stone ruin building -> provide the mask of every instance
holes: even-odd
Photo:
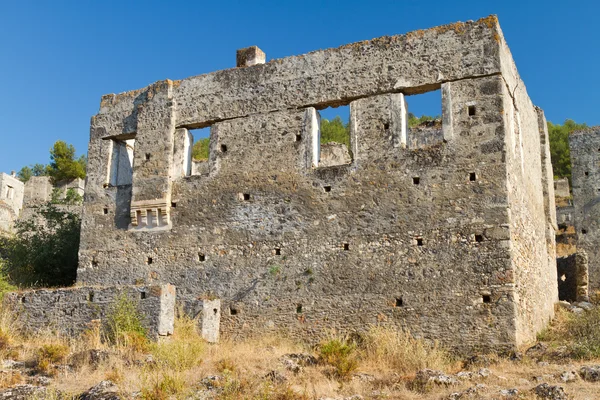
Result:
[[[77,178],[62,181],[53,185],[49,176],[33,176],[25,183],[19,180],[13,171],[10,176],[4,173],[0,174],[0,217],[0,234],[6,234],[13,231],[15,222],[35,217],[36,211],[39,206],[48,202],[64,199],[67,195],[67,191],[72,190],[80,196],[84,195],[85,180]],[[81,205],[60,205],[59,207],[80,215],[82,210]]]
[[[204,336],[215,341],[219,331],[233,338],[277,331],[306,340],[317,340],[328,330],[361,331],[373,324],[409,329],[415,336],[438,340],[455,350],[510,349],[531,341],[552,317],[557,294],[554,191],[546,123],[543,111],[531,103],[495,16],[474,22],[458,23],[267,62],[264,53],[254,46],[237,52],[237,67],[177,81],[164,80],[139,90],[102,97],[99,113],[91,119],[88,170],[76,288],[19,293],[10,298],[35,325],[82,326],[94,316],[95,304],[106,305],[118,289],[138,298],[158,334],[171,334],[174,297],[191,316],[200,316]],[[350,158],[323,164],[320,145],[320,109],[350,105]],[[442,125],[428,130],[408,128],[407,119],[412,95],[441,90]],[[192,161],[193,129],[210,127],[210,156],[206,162]]]
[[[577,250],[586,254],[587,258],[587,265],[579,265],[576,269],[582,273],[588,272],[589,278],[589,292],[600,290],[600,251],[598,247],[600,240],[600,127],[593,127],[585,130],[572,133],[569,137],[569,145],[571,153],[572,177],[573,207],[574,224],[577,237]]]
[[[11,231],[14,225],[21,212],[24,194],[24,185],[16,176],[14,171],[9,175],[5,173],[0,173],[0,234]]]

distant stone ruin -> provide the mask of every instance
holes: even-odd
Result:
[[[594,127],[581,131],[575,132],[569,136],[569,144],[571,153],[573,204],[574,223],[577,234],[577,248],[584,251],[588,255],[589,283],[590,290],[600,290],[600,183],[600,127]]]
[[[458,23],[267,62],[264,53],[255,47],[238,51],[237,67],[177,81],[164,80],[139,90],[103,96],[98,114],[92,117],[78,274],[77,303],[102,301],[89,296],[89,287],[175,285],[178,301],[189,315],[201,318],[204,337],[217,340],[219,331],[234,338],[279,331],[304,340],[317,340],[330,330],[363,331],[373,324],[409,329],[417,337],[435,339],[459,351],[512,349],[535,338],[552,317],[558,296],[555,251],[556,214],[547,128],[543,112],[531,103],[495,16],[474,22]],[[325,158],[320,142],[320,109],[350,105],[350,150],[338,149]],[[408,113],[412,95],[441,90],[442,122],[427,129],[408,129]],[[207,162],[192,161],[193,129],[210,127],[210,154]]]

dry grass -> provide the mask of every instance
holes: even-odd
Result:
[[[16,359],[54,376],[48,397],[59,399],[60,393],[79,394],[105,379],[117,383],[123,394],[140,393],[143,399],[154,400],[188,398],[209,386],[215,399],[265,399],[298,400],[347,397],[358,394],[366,398],[383,398],[418,400],[447,398],[450,393],[462,391],[483,382],[487,387],[478,392],[476,398],[485,399],[499,398],[499,389],[518,388],[522,399],[532,399],[531,390],[537,383],[534,377],[542,376],[545,382],[563,386],[574,399],[593,398],[598,386],[580,381],[564,384],[557,376],[566,370],[577,370],[582,361],[575,359],[566,360],[570,365],[540,365],[528,357],[516,362],[492,355],[491,376],[459,382],[455,387],[435,386],[427,394],[408,390],[407,384],[419,369],[427,368],[444,371],[449,374],[457,372],[459,363],[437,344],[415,339],[407,332],[376,326],[354,341],[347,337],[333,335],[315,348],[275,335],[239,341],[223,340],[220,344],[209,345],[201,339],[196,328],[198,322],[181,316],[176,322],[175,335],[160,342],[127,348],[124,342],[112,343],[103,338],[97,323],[78,339],[68,339],[47,331],[31,337],[22,336],[10,319],[0,314],[0,351],[2,359]],[[600,314],[588,313],[578,319],[560,311],[554,325],[541,337],[557,345],[582,342],[581,338],[593,339]],[[286,369],[281,357],[291,353],[311,354],[320,360],[316,365],[305,365],[296,373]],[[70,369],[59,367],[72,359],[72,355],[92,348],[106,351],[106,357],[94,363],[88,361]],[[0,389],[27,382],[31,378],[16,371],[0,374]],[[590,352],[586,364],[599,362]],[[219,376],[216,380],[203,379],[210,376]],[[40,367],[40,359],[47,364]]]

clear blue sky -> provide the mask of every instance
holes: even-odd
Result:
[[[137,89],[164,78],[179,79],[235,66],[235,49],[258,44],[267,54],[267,59],[284,57],[386,35],[400,34],[419,29],[496,14],[533,102],[544,109],[548,120],[559,123],[569,118],[592,125],[600,124],[600,80],[598,71],[600,43],[600,32],[598,28],[599,2],[590,0],[566,1],[447,1],[272,1],[106,1],[52,1],[0,0],[0,75],[3,81],[0,99],[0,171],[18,170],[24,165],[49,162],[49,149],[55,141],[61,139],[74,144],[79,154],[87,152],[90,117],[97,113],[101,95]],[[435,112],[440,108],[433,99],[418,101],[408,104],[416,114]]]

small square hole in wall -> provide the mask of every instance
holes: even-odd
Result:
[[[94,292],[92,291],[91,290],[88,294],[87,299],[89,302],[93,302],[94,298]]]
[[[295,137],[295,141],[298,142],[302,140],[302,135],[298,134],[296,134]]]
[[[171,206],[172,208],[176,208],[177,207],[177,203],[175,202],[171,202]]]
[[[91,262],[92,267],[96,267],[100,264],[99,263],[95,257],[94,257]]]
[[[199,253],[198,256],[198,261],[203,262],[207,259],[206,258],[205,254],[201,253]]]
[[[145,159],[148,160],[152,159],[151,158],[151,154],[150,153],[146,153],[145,155]]]
[[[213,314],[216,315],[218,314],[218,309],[216,308],[213,309]]]
[[[250,194],[246,193],[243,193],[242,196],[241,196],[244,201],[249,201],[250,199]]]
[[[402,297],[400,297],[395,299],[395,307],[402,307],[403,305],[403,301]]]
[[[390,126],[390,124],[391,123],[388,122],[384,123],[384,128],[386,131],[389,130]]]
[[[585,176],[589,176],[589,172],[587,171],[584,172]]]
[[[412,180],[414,185],[419,185],[420,183],[420,178],[418,177],[413,177]]]
[[[146,299],[147,295],[146,292],[142,291],[141,293],[140,291],[140,299]]]
[[[417,246],[423,246],[424,244],[423,239],[422,237],[418,237],[417,239],[416,237]]]
[[[582,231],[582,234],[587,234],[587,230],[586,229],[582,229],[581,233]]]
[[[296,309],[296,313],[300,314],[301,312],[302,314],[303,310],[302,304],[297,304]]]
[[[223,144],[221,144],[220,149],[222,153],[226,153],[228,149],[227,150],[227,145]]]
[[[107,215],[109,210],[107,209],[109,208],[104,208],[103,210],[103,214],[106,215]]]
[[[483,295],[482,297],[483,303],[489,304],[490,302],[491,304],[491,296],[489,295]]]
[[[325,192],[331,192],[332,187],[328,185],[326,186],[323,187],[323,188]]]
[[[281,249],[279,248],[275,248],[273,251],[274,255],[281,255]]]
[[[149,265],[153,263],[153,259],[152,257],[148,257],[146,263]]]
[[[230,305],[229,310],[230,315],[234,316],[238,314],[238,310],[235,308],[231,306]]]
[[[343,249],[346,251],[349,251],[349,243],[344,243],[343,245]]]
[[[476,114],[476,109],[475,105],[469,105],[468,108],[468,115],[471,116],[475,116]]]
[[[469,175],[469,180],[471,181],[475,181],[477,180],[477,176],[475,172],[471,172]]]
[[[475,241],[479,243],[483,242],[484,238],[483,239],[483,235],[480,234],[476,234],[475,237]]]

